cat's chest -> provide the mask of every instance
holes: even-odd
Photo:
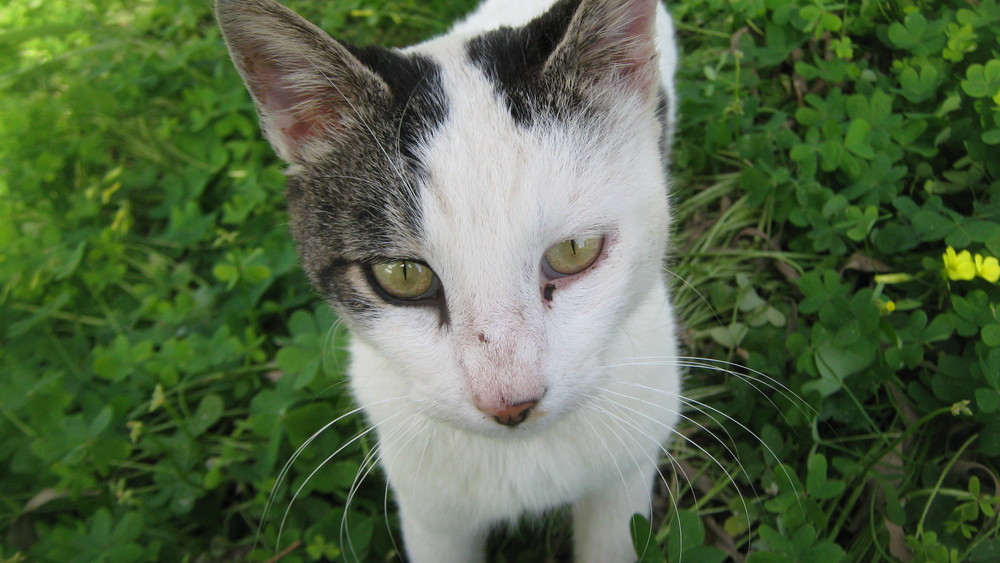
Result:
[[[439,505],[449,512],[449,518],[468,519],[514,520],[525,513],[539,513],[567,503],[599,488],[612,486],[626,468],[617,467],[622,461],[642,455],[648,444],[628,435],[622,426],[608,417],[590,412],[568,417],[563,423],[538,435],[517,437],[507,440],[473,435],[437,422],[386,451],[383,460],[394,480],[395,491],[406,491],[411,501],[427,506]],[[390,439],[394,429],[386,428],[382,434]]]

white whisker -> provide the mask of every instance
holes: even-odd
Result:
[[[708,308],[712,315],[720,326],[724,324],[715,309],[709,301],[694,285],[687,281],[684,277],[668,268],[664,268],[665,272],[681,282],[689,289],[694,292],[697,296]]]
[[[679,432],[673,427],[665,424],[659,419],[633,409],[611,398],[602,396],[597,398],[627,411],[632,412],[653,423],[664,427],[677,436],[681,438],[694,447],[719,467],[721,471],[725,474],[729,483],[736,483],[734,477],[718,459],[695,441]],[[626,421],[625,423],[641,434],[652,440],[653,438],[632,423]],[[684,415],[666,407],[660,407],[662,409],[687,419],[700,427],[704,427],[688,418]],[[740,500],[747,518],[749,519],[749,508],[743,496],[739,495]],[[748,474],[737,457],[735,460],[743,473]],[[685,476],[694,495],[694,487],[689,478]],[[626,395],[619,395],[634,400],[642,401],[634,397],[630,397]],[[668,456],[670,455],[662,445],[660,447]],[[604,389],[605,393],[609,390]]]
[[[802,407],[808,408],[814,417],[820,415],[807,401],[775,378],[737,363],[707,358],[691,357],[639,357],[626,360],[615,360],[604,366],[609,369],[628,367],[678,367],[704,369],[730,375],[737,378],[751,386],[767,400],[780,413],[781,411],[768,394],[755,384],[759,383],[772,391],[776,392],[789,399],[800,413],[808,419],[810,415]],[[737,369],[745,369],[752,374],[740,373]]]
[[[609,446],[600,433],[596,429],[588,418],[583,418],[587,422],[593,432],[593,435],[597,436],[614,464],[619,475],[624,485],[627,484],[623,473]],[[631,504],[631,500],[629,497],[629,504]],[[627,492],[627,485],[626,490]]]
[[[388,433],[379,437],[378,441],[374,448],[366,454],[359,466],[358,472],[348,492],[341,521],[340,534],[341,545],[344,545],[344,537],[351,554],[358,560],[350,535],[346,533],[349,526],[349,509],[363,482],[379,463],[384,455],[383,443],[391,441],[398,442],[412,434],[417,433],[423,425],[411,427],[408,423],[418,416],[412,413],[408,418],[395,427]]]
[[[330,461],[346,448],[376,429],[378,425],[371,425],[356,435],[347,442],[343,444],[327,457],[314,469],[310,473],[299,487],[295,491],[287,506],[280,523],[278,533],[278,545],[280,545],[280,539],[283,529],[291,510],[292,506],[310,479]],[[339,417],[336,421],[359,410],[360,408]],[[395,418],[399,413],[386,419],[383,424]],[[311,442],[312,438],[301,446],[300,450]],[[324,430],[334,423],[332,422],[323,427]],[[389,402],[396,398],[378,402],[380,403]]]
[[[721,364],[727,368],[724,371],[738,377],[750,377],[745,374],[741,374],[734,370],[746,370],[766,384],[773,390],[785,393],[792,396],[798,401],[804,404],[809,404],[792,390],[784,384],[775,378],[763,372],[758,371],[741,364],[724,360],[698,357],[678,356],[678,360],[690,362],[696,367],[703,367],[711,369],[719,367],[713,364]],[[819,414],[814,410],[814,414]]]
[[[425,440],[415,472],[415,476],[419,480],[421,469],[423,465],[423,461],[432,436],[434,434],[433,427],[429,430],[426,428],[431,424],[425,418],[417,433],[425,435]],[[383,507],[384,519],[390,540],[394,548],[399,553],[403,553],[396,541],[395,536],[392,531],[392,527],[389,521],[389,514],[388,499],[390,486],[388,480],[386,480],[383,498]]]
[[[708,433],[714,440],[723,445],[729,455],[735,459],[737,456],[729,447],[726,441],[723,440],[708,428],[689,417],[682,412],[678,412],[663,406],[641,398],[605,389],[601,389],[606,393],[627,399],[632,400],[666,411],[671,414],[674,414],[684,420],[697,426],[702,430]],[[624,380],[612,379],[615,381],[626,384],[646,390],[657,392],[670,396],[676,397],[684,403],[688,404],[689,399],[680,394],[671,393],[656,389],[640,384]],[[735,442],[732,436],[720,425],[723,430],[727,434],[728,442]],[[628,408],[612,399],[604,398],[606,400],[610,400],[622,407]],[[722,415],[730,419],[732,418],[727,415]],[[718,420],[712,419],[718,425]]]
[[[290,457],[281,470],[269,495],[259,524],[254,544],[255,549],[261,534],[269,512],[274,502],[279,487],[287,475],[294,463],[306,448],[325,431],[332,426],[350,416],[362,411],[365,407],[358,407],[346,413],[345,413],[326,424],[310,436],[307,440],[302,443]],[[393,401],[396,398],[389,398],[372,404],[379,404]],[[280,530],[279,535],[278,545],[280,545]]]
[[[758,435],[740,421],[728,414],[710,405],[684,396],[626,380],[614,379],[618,383],[632,386],[650,392],[666,394],[677,398],[687,405],[696,407],[698,411],[706,414],[704,408],[709,410],[732,422],[757,440],[776,462],[790,483],[794,483],[790,473],[770,446]],[[717,442],[721,444],[737,463],[744,474],[748,475],[737,454],[731,450],[728,444],[720,439],[708,428],[682,413],[676,413],[681,417],[706,432]],[[645,400],[621,394],[606,390],[607,392],[644,403],[656,406],[655,404]],[[726,432],[730,442],[735,443],[735,439],[728,432],[713,416],[707,415]],[[683,438],[690,443],[695,444],[688,437]],[[801,500],[799,500],[800,509],[804,510],[801,504]],[[698,447],[702,452],[707,454],[704,449]],[[734,482],[730,476],[730,481]]]
[[[609,426],[605,416],[594,417],[605,425],[613,434],[631,438],[634,445],[639,446],[639,441],[621,425],[625,421],[619,416],[613,414],[593,403],[598,398],[590,396],[591,402],[585,404],[584,407],[597,413],[612,418],[623,432],[618,434]],[[644,448],[640,448],[648,460],[653,466],[669,497],[674,511],[678,510],[677,500],[672,491],[666,477],[661,470],[658,460],[651,458]],[[663,452],[670,464],[675,464],[676,460],[665,447],[643,432],[644,437],[657,444],[658,449]],[[653,509],[653,496],[651,492],[648,501],[649,513],[652,517]],[[629,450],[629,454],[637,468],[641,471],[641,466]],[[639,560],[643,558],[645,551],[651,547],[647,544],[643,548],[643,552],[639,554]],[[593,427],[589,418],[584,418]],[[635,424],[629,424],[634,430]]]

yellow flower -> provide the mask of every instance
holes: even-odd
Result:
[[[1000,278],[1000,261],[995,257],[984,257],[977,253],[974,258],[976,273],[982,278],[992,283],[996,283]]]
[[[971,254],[967,249],[957,253],[950,245],[942,256],[947,277],[952,280],[971,280],[976,277],[977,269]]]
[[[898,308],[895,302],[891,300],[882,301],[881,299],[877,299],[876,304],[880,312],[883,316],[888,315],[895,311]]]

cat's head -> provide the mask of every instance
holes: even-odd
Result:
[[[308,278],[358,336],[382,354],[388,367],[407,378],[409,399],[432,415],[479,432],[499,433],[524,420],[518,429],[544,425],[574,408],[602,382],[604,352],[620,334],[625,321],[659,282],[668,226],[668,209],[663,168],[664,110],[654,42],[655,0],[564,0],[524,27],[500,29],[475,36],[446,36],[404,51],[355,47],[335,40],[272,0],[221,0],[217,10],[233,59],[254,98],[266,136],[289,166],[287,196],[293,231]]]

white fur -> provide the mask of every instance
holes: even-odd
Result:
[[[490,527],[563,505],[573,505],[576,561],[602,563],[635,560],[628,527],[632,513],[650,513],[650,490],[664,443],[672,433],[679,409],[680,377],[672,367],[627,365],[645,357],[676,357],[675,329],[662,272],[669,220],[666,182],[660,160],[660,132],[641,99],[626,97],[598,132],[580,125],[517,127],[480,72],[463,60],[460,35],[498,25],[522,23],[545,9],[547,3],[524,0],[489,0],[450,35],[413,47],[439,63],[451,105],[448,119],[421,157],[430,172],[422,203],[425,245],[415,250],[438,274],[447,298],[451,322],[443,327],[436,311],[425,307],[389,307],[375,328],[352,340],[351,386],[379,433],[381,458],[399,503],[406,547],[410,562],[466,562],[482,561],[484,541]],[[542,299],[540,264],[545,249],[565,239],[589,235],[607,235],[604,257],[585,274],[557,280],[552,302]],[[475,408],[473,395],[488,401],[537,396],[542,389],[545,395],[526,422],[512,429],[501,425]],[[670,96],[676,56],[669,17],[661,6],[657,20],[661,74]]]

